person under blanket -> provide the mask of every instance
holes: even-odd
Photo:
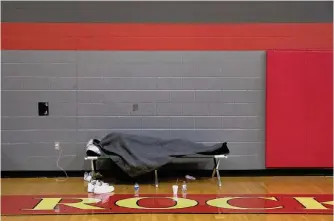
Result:
[[[131,177],[134,177],[148,173],[161,167],[169,163],[175,158],[185,156],[201,154],[202,155],[228,155],[230,151],[227,145],[227,142],[214,144],[215,145],[206,145],[182,139],[164,139],[146,136],[118,133],[110,133],[100,140],[96,139],[92,139],[87,143],[86,150],[87,156],[101,156],[110,158],[113,162]]]

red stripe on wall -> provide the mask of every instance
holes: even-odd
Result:
[[[292,24],[279,24],[275,23],[271,24],[165,24],[113,24],[57,23],[2,23],[2,49],[7,50],[123,50],[257,50],[280,49],[332,49],[333,43],[333,32],[332,23]]]
[[[266,167],[270,168],[309,167],[333,167],[333,53],[324,51],[320,52],[316,51],[309,52],[269,51],[267,56],[266,115]]]

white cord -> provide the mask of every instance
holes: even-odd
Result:
[[[57,165],[57,167],[63,171],[65,173],[66,179],[56,179],[56,181],[66,181],[68,178],[68,176],[65,170],[59,166],[59,162],[61,157],[62,151],[63,151],[61,147],[59,153],[59,154],[56,165]]]

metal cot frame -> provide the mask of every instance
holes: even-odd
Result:
[[[221,187],[222,185],[221,179],[219,171],[220,160],[228,158],[228,155],[195,155],[193,156],[189,156],[179,157],[182,158],[212,158],[214,162],[214,166],[212,174],[212,177],[214,177],[216,173],[217,174],[218,186]],[[101,157],[91,156],[87,156],[83,159],[90,161],[91,163],[91,168],[94,173],[95,171],[95,161],[99,159],[110,159],[107,157]],[[159,186],[158,175],[158,170],[156,170],[154,171],[155,181],[155,187],[157,187]]]

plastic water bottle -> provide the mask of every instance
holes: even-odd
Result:
[[[134,186],[135,196],[138,196],[139,194],[139,184],[137,183],[136,182]]]
[[[186,194],[187,192],[187,185],[185,180],[182,185],[182,194]]]

